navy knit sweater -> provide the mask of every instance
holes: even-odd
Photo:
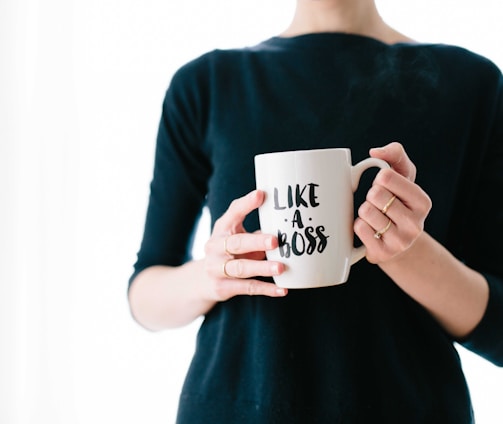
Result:
[[[503,363],[503,94],[503,75],[492,62],[461,48],[443,45],[405,44],[387,45],[368,37],[337,33],[320,33],[288,38],[272,38],[252,48],[210,52],[182,67],[174,76],[166,95],[158,135],[154,174],[144,236],[133,276],[148,266],[162,264],[176,266],[189,260],[194,227],[203,206],[208,205],[213,223],[227,208],[231,200],[255,189],[253,155],[275,151],[335,147],[351,147],[354,163],[368,156],[368,148],[399,140],[418,168],[417,183],[432,197],[433,205],[425,230],[468,265],[484,274],[490,285],[490,301],[482,321],[467,339],[454,341],[424,308],[399,289],[378,267],[363,260],[352,267],[348,283],[333,287],[291,291],[284,299],[239,296],[217,305],[206,315],[198,335],[196,351],[181,394],[178,424],[273,423],[289,424],[324,423],[425,423],[460,424],[473,422],[470,398],[454,343],[458,342],[501,367]],[[244,225],[250,232],[259,228],[257,213],[250,214]],[[358,207],[365,195],[365,188],[358,190],[355,203]],[[360,185],[369,188],[371,175]]]

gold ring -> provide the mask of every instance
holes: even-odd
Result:
[[[395,200],[396,199],[396,195],[393,195],[391,198],[385,205],[382,209],[381,212],[386,215],[386,214],[388,210]]]
[[[380,230],[375,232],[374,234],[374,238],[379,239],[381,239],[382,235],[386,232],[388,231],[391,226],[391,225],[392,222],[390,218],[387,224],[384,228]]]
[[[225,261],[224,262],[222,266],[223,275],[227,278],[234,278],[228,274],[226,270],[226,266],[228,262],[232,260],[233,259],[229,259]]]
[[[233,254],[232,253],[228,251],[227,246],[227,241],[230,236],[227,236],[224,240],[224,249],[225,253],[229,256],[233,256]]]

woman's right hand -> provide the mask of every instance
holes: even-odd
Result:
[[[284,270],[284,264],[266,260],[265,251],[278,248],[278,240],[273,235],[247,232],[242,223],[248,214],[263,204],[265,192],[255,190],[240,198],[233,201],[227,210],[215,223],[213,231],[205,246],[205,270],[208,277],[210,295],[214,301],[224,301],[238,295],[262,295],[272,297],[281,297],[287,295],[287,289],[279,288],[274,284],[261,281],[254,278],[258,276],[267,277],[281,274]]]

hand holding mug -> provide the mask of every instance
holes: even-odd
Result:
[[[391,165],[391,169],[381,170],[375,178],[372,186],[367,194],[366,200],[360,207],[354,225],[354,230],[367,249],[366,256],[369,262],[379,264],[390,260],[408,250],[414,243],[423,231],[425,220],[432,206],[430,198],[415,182],[416,168],[407,155],[402,145],[395,142],[378,149],[371,149],[370,156],[384,160]]]
[[[245,230],[243,223],[246,216],[261,205],[264,199],[264,193],[259,191],[252,191],[246,195],[233,201],[227,210],[215,223],[212,234],[205,246],[205,267],[210,286],[211,297],[217,301],[224,301],[236,295],[262,295],[274,297],[279,297],[287,294],[287,290],[280,288],[273,284],[261,281],[253,278],[259,276],[268,277],[281,274],[284,268],[283,263],[272,261],[265,261],[265,252],[278,247],[277,238],[270,234],[250,233]]]

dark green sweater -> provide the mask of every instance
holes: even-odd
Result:
[[[457,341],[501,367],[503,362],[503,85],[501,72],[490,61],[463,49],[444,45],[398,44],[390,46],[368,37],[326,32],[289,38],[272,38],[252,48],[210,52],[184,66],[176,73],[166,94],[158,136],[154,174],[143,242],[131,281],[144,268],[155,264],[179,265],[189,260],[194,227],[203,206],[208,205],[213,223],[227,208],[231,200],[255,189],[253,156],[263,152],[330,147],[350,147],[354,163],[367,157],[369,148],[400,140],[418,169],[417,183],[431,196],[433,205],[425,230],[466,264],[484,274],[490,285],[490,301],[482,322],[466,340]],[[454,341],[426,310],[397,287],[378,267],[363,260],[352,267],[348,283],[333,287],[289,292],[285,299],[240,296],[217,305],[205,318],[198,336],[195,354],[181,395],[178,424],[273,423],[289,424],[330,423],[425,423],[460,424],[473,422],[470,399]],[[259,228],[256,212],[247,217],[245,227],[251,232]],[[358,190],[355,205],[362,203],[366,189]],[[372,174],[360,185],[368,188]]]

